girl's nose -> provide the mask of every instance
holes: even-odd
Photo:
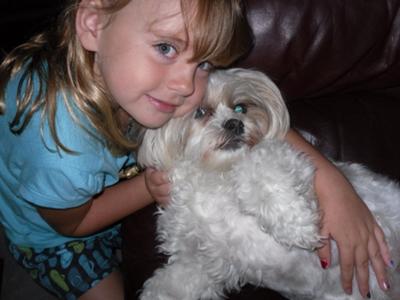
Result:
[[[186,97],[191,95],[194,91],[195,87],[195,77],[196,67],[188,64],[187,65],[175,68],[170,71],[168,75],[169,77],[167,81],[168,88],[174,91],[180,96]]]

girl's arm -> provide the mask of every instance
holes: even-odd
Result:
[[[71,236],[83,236],[92,234],[104,229],[109,226],[114,224],[130,214],[152,203],[154,199],[161,204],[165,203],[169,198],[169,181],[164,172],[157,171],[150,169],[145,172],[135,177],[118,183],[112,186],[107,188],[100,194],[81,206],[69,209],[53,209],[38,207],[38,212],[55,230],[64,235]]]
[[[369,274],[368,267],[370,262],[382,289],[388,288],[385,270],[385,261],[388,266],[390,262],[389,250],[382,231],[369,210],[358,196],[350,183],[335,166],[293,130],[290,130],[286,137],[287,141],[310,157],[316,167],[315,180],[314,184],[320,207],[323,213],[321,235],[329,238],[327,243],[318,252],[322,266],[326,267],[330,266],[330,238],[336,241],[339,251],[342,285],[346,293],[351,294],[353,273],[355,271],[360,292],[365,298],[369,291],[368,278]]]

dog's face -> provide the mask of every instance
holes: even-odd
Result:
[[[289,121],[287,110],[278,88],[262,73],[255,71],[240,69],[232,69],[230,70],[216,71],[211,75],[206,95],[201,106],[196,111],[181,118],[174,119],[161,128],[153,130],[146,130],[138,158],[139,162],[146,166],[153,166],[164,169],[168,169],[174,165],[174,161],[181,159],[188,159],[200,164],[202,167],[223,170],[229,169],[230,165],[248,151],[263,138],[274,137],[283,137],[287,132]]]

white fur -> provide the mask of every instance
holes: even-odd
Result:
[[[320,217],[313,188],[314,169],[309,159],[282,140],[288,128],[288,115],[280,93],[272,82],[264,74],[254,71],[235,69],[227,71],[219,71],[212,75],[204,106],[207,113],[200,117],[187,116],[180,119],[175,119],[162,128],[146,131],[138,159],[141,164],[169,170],[172,183],[172,200],[168,206],[159,210],[158,231],[162,251],[169,256],[168,263],[146,281],[140,300],[178,300],[221,299],[227,291],[238,290],[247,283],[271,288],[280,292],[290,299],[347,300],[363,299],[355,287],[352,297],[345,294],[341,288],[336,246],[333,249],[333,264],[329,269],[323,270],[313,250],[320,245],[319,227]],[[386,294],[379,288],[374,275],[370,276],[371,299],[400,299],[399,252],[400,248],[400,190],[398,185],[384,177],[373,173],[360,165],[339,163],[338,166],[350,180],[361,197],[371,209],[386,235],[396,267],[389,271],[391,290]],[[244,131],[235,135],[223,125],[232,118],[242,121]],[[247,113],[234,112],[233,108],[239,103],[246,103]]]

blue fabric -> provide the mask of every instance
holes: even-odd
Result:
[[[50,208],[65,209],[82,205],[108,186],[115,184],[118,180],[118,174],[121,168],[133,162],[133,158],[128,156],[115,157],[110,153],[101,140],[90,135],[72,119],[60,95],[57,99],[58,107],[56,117],[56,127],[58,135],[61,141],[67,148],[77,152],[77,154],[69,154],[57,148],[46,122],[41,132],[41,113],[36,113],[24,131],[19,135],[13,134],[8,127],[15,114],[17,89],[21,77],[17,75],[9,83],[6,90],[6,114],[0,117],[0,219],[8,237],[14,244],[39,248],[53,247],[68,242],[71,238],[62,236],[55,231],[41,218],[34,205]],[[91,128],[87,120],[81,115],[76,115],[85,127]]]

